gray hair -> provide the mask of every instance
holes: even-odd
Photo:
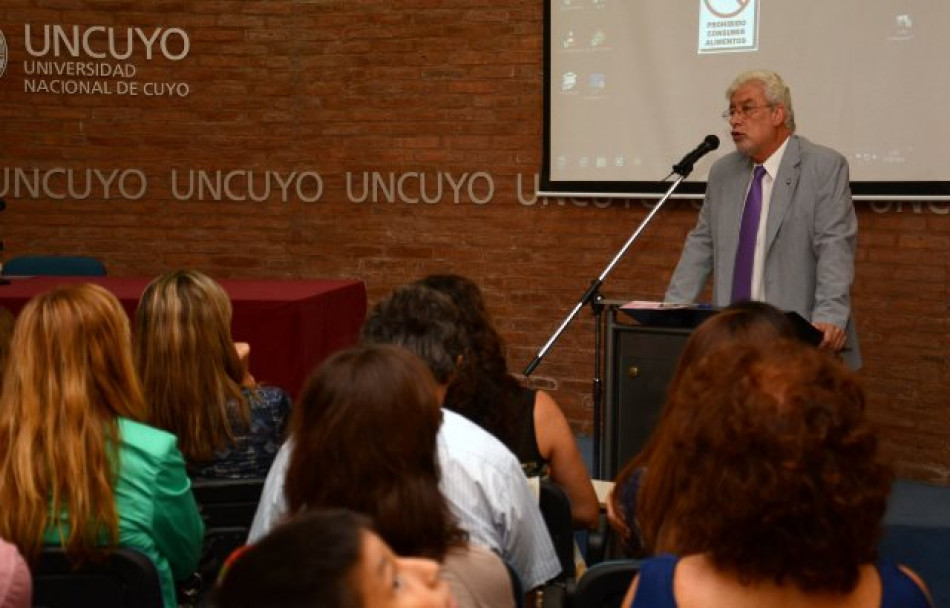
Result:
[[[796,127],[790,90],[778,73],[767,70],[751,70],[739,74],[727,89],[726,98],[730,100],[735,91],[749,83],[753,82],[761,84],[767,101],[773,106],[780,105],[785,108],[785,118],[784,125],[794,134]]]
[[[364,344],[392,344],[403,347],[422,359],[440,384],[447,384],[455,373],[460,357],[465,355],[468,348],[468,342],[462,328],[460,312],[449,296],[421,284],[408,284],[398,288],[372,308],[362,328],[361,337]]]

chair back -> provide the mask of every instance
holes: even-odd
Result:
[[[562,569],[561,573],[555,580],[561,581],[574,578],[576,574],[574,531],[570,500],[565,490],[549,479],[545,478],[540,481],[539,488],[539,506],[542,517],[546,524]]]
[[[263,490],[265,480],[261,478],[253,479],[215,480],[192,479],[192,489],[202,517],[207,528],[227,528],[242,527],[249,530]]]
[[[229,555],[236,549],[245,544],[263,489],[265,479],[213,480],[194,479],[192,483],[192,490],[205,526],[202,556],[199,566],[200,588],[194,593],[204,593],[214,584],[221,567]]]
[[[30,276],[35,275],[58,276],[103,276],[107,275],[105,265],[97,258],[82,256],[22,256],[9,259],[2,265],[2,274],[9,276]]]
[[[579,608],[622,608],[622,602],[634,577],[639,571],[641,564],[640,560],[625,559],[619,560],[606,561],[595,564],[587,569],[578,581],[570,602],[571,606]]]
[[[37,608],[69,608],[77,606],[107,606],[111,608],[163,608],[163,599],[160,579],[156,566],[147,556],[137,550],[125,547],[116,548],[101,562],[84,564],[77,569],[73,567],[62,547],[46,547],[42,552],[38,563],[33,569],[33,606]]]

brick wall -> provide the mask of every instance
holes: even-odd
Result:
[[[398,285],[432,272],[458,272],[479,280],[507,340],[513,369],[523,368],[647,213],[640,201],[536,200],[531,190],[541,156],[541,2],[506,4],[452,0],[91,1],[5,0],[0,10],[0,26],[9,47],[9,66],[0,81],[0,171],[18,169],[47,180],[35,195],[0,175],[9,207],[0,217],[6,256],[43,252],[86,253],[102,258],[113,275],[151,275],[180,266],[197,267],[217,277],[359,277],[366,282],[372,303]],[[885,202],[857,203],[860,228],[855,308],[866,364],[863,371],[873,416],[902,474],[950,484],[950,419],[944,414],[950,385],[947,360],[950,204]],[[128,27],[155,38],[151,60],[138,37],[129,60],[135,75],[110,79],[111,93],[63,94],[25,91],[25,80],[48,82],[56,77],[28,75],[24,24],[32,24],[34,47],[42,43],[43,25],[112,27],[124,51]],[[603,291],[611,298],[660,298],[696,212],[689,202],[672,202],[609,277]],[[583,310],[534,374],[535,382],[550,389],[578,429],[590,430],[593,327],[590,311]],[[177,27],[188,35],[186,57],[172,60],[158,51],[162,34]],[[184,54],[180,38],[174,30],[167,36],[169,56]],[[53,169],[73,169],[73,197],[53,198],[68,189],[67,177]],[[106,35],[97,29],[89,37],[94,51],[103,52]],[[116,95],[119,82],[138,84],[137,95]],[[53,64],[79,60],[47,57]]]

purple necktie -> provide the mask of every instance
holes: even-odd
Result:
[[[756,240],[760,221],[762,201],[762,179],[766,172],[762,165],[756,165],[754,170],[753,176],[743,211],[734,268],[731,303],[749,300],[751,297],[752,277]]]

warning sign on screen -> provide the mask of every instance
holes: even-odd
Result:
[[[730,52],[758,51],[758,0],[699,0],[699,11],[698,54]]]

